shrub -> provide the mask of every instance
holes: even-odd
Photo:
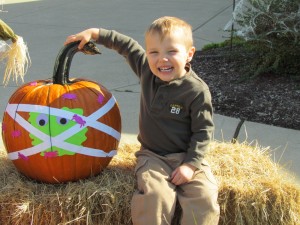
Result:
[[[236,35],[243,37],[247,42],[251,42],[253,49],[257,54],[256,58],[253,62],[251,66],[254,70],[250,76],[253,77],[266,73],[271,72],[278,75],[284,76],[288,76],[300,79],[300,60],[299,62],[300,54],[300,0],[241,0],[237,5],[233,13],[233,20],[238,26],[236,31]]]

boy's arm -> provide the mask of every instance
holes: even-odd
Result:
[[[135,73],[140,77],[142,73],[142,69],[146,62],[146,56],[145,51],[141,45],[131,37],[124,35],[113,30],[108,30],[101,28],[99,34],[97,41],[98,44],[101,44],[106,47],[110,49],[112,49],[116,51],[121,55],[125,57],[128,63],[134,72]]]
[[[180,185],[188,182],[192,180],[195,171],[201,168],[201,164],[210,142],[213,130],[212,112],[211,95],[208,88],[207,88],[196,98],[192,104],[190,111],[191,121],[191,128],[192,132],[190,144],[187,153],[186,157],[182,165],[176,168],[172,173],[170,181],[176,185]]]
[[[90,28],[88,29],[76,34],[68,36],[64,44],[66,45],[71,42],[80,41],[78,48],[81,49],[88,41],[93,40],[100,44],[101,44],[108,48],[112,49],[116,51],[127,59],[127,61],[135,73],[140,77],[142,69],[146,62],[146,57],[144,49],[138,44],[138,42],[131,38],[118,32],[101,28],[100,29],[96,28]]]
[[[213,110],[211,100],[211,94],[209,90],[210,89],[206,89],[196,98],[191,107],[191,127],[192,135],[190,141],[189,147],[187,151],[187,155],[184,162],[197,168],[201,168],[201,164],[206,152],[208,151],[210,140],[211,142],[212,135],[214,128],[213,120],[212,118]]]

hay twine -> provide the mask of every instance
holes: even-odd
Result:
[[[134,153],[139,149],[139,145],[123,145],[119,148],[118,155],[114,157],[110,164],[100,175],[76,182],[71,182],[64,184],[44,184],[30,180],[20,174],[15,168],[4,151],[0,151],[0,224],[4,225],[9,224],[19,225],[28,224],[43,224],[52,225],[56,224],[65,225],[69,224],[102,225],[131,225],[130,210],[130,203],[135,184],[133,169],[135,165]],[[270,151],[259,147],[252,147],[245,143],[239,144],[221,143],[213,142],[207,157],[220,184],[219,202],[221,207],[221,216],[219,224],[225,225],[266,225],[270,224],[293,225],[300,224],[300,189],[295,183],[294,177],[287,173],[277,164],[270,159]]]

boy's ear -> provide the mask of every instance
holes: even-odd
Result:
[[[190,62],[191,61],[196,50],[194,46],[192,46],[188,51],[188,55],[187,62]]]

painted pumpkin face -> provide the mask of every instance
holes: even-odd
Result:
[[[97,83],[85,80],[81,80],[66,86],[51,83],[51,81],[38,81],[24,85],[17,90],[11,97],[4,114],[3,121],[2,135],[9,157],[13,162],[19,171],[31,178],[50,183],[76,180],[84,178],[100,173],[101,170],[105,168],[116,153],[120,137],[121,125],[121,121],[119,109],[115,99],[107,89]]]
[[[3,117],[2,130],[3,140],[8,154],[8,158],[11,159],[18,170],[25,175],[36,180],[49,183],[57,183],[70,181],[74,181],[99,174],[108,165],[112,158],[116,153],[120,139],[121,125],[121,120],[120,113],[117,102],[113,96],[105,87],[95,82],[83,79],[77,79],[69,80],[68,75],[62,74],[62,78],[67,77],[67,82],[52,82],[58,79],[56,76],[53,80],[40,80],[26,84],[17,89],[10,99]],[[57,66],[57,71],[68,71]],[[68,65],[68,63],[63,63],[63,65]]]

